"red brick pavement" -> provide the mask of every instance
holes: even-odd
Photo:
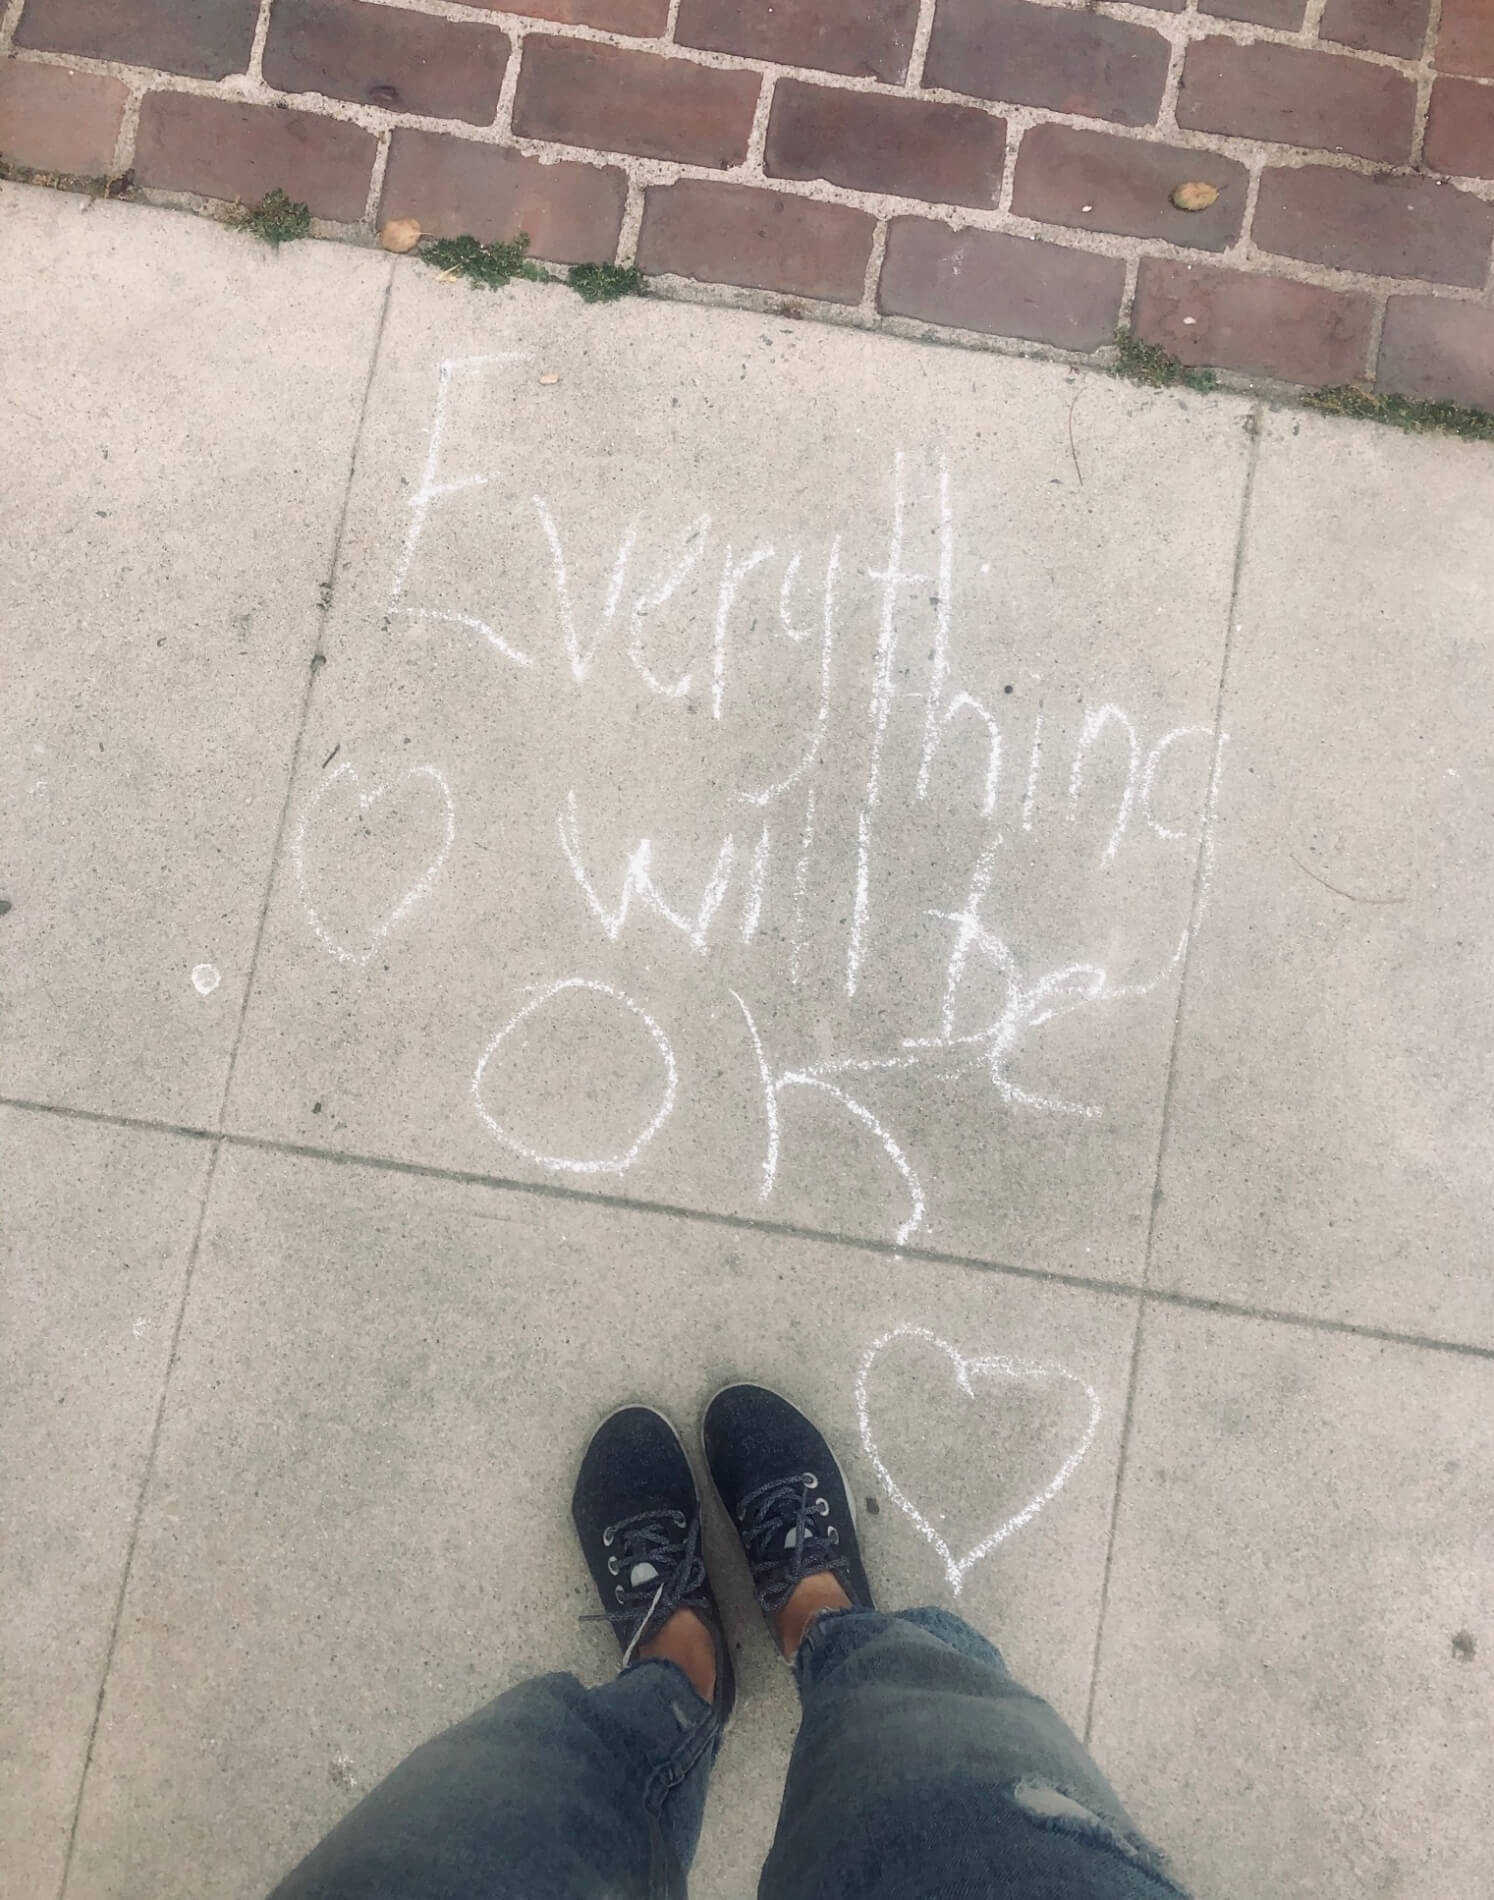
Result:
[[[1304,385],[1345,382],[1494,408],[1494,0],[773,0],[471,0],[0,0],[0,156],[14,173],[125,177],[147,198],[249,202],[276,185],[307,203],[329,234],[368,239],[388,217],[414,217],[429,234],[528,235],[540,259],[633,261],[681,289],[701,283],[903,333],[1014,339],[1100,360],[1124,323],[1191,364]],[[1172,202],[1185,182],[1217,194],[1195,211]]]

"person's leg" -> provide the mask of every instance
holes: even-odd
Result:
[[[678,1435],[658,1413],[633,1406],[606,1419],[587,1448],[573,1498],[573,1517],[587,1562],[624,1654],[620,1676],[590,1692],[567,1674],[535,1677],[418,1749],[358,1806],[275,1891],[274,1900],[627,1900],[681,1900],[701,1825],[709,1773],[734,1696],[730,1659],[701,1555],[699,1499]]]
[[[703,1437],[712,1475],[743,1540],[758,1599],[785,1654],[794,1661],[804,1707],[776,1836],[759,1888],[761,1900],[1123,1900],[1158,1900],[1177,1893],[1158,1854],[1140,1837],[1090,1756],[1049,1706],[1013,1681],[995,1648],[957,1617],[939,1611],[877,1612],[861,1560],[847,1488],[829,1446],[814,1426],[786,1400],[760,1387],[737,1386],[717,1395],[707,1412]]]
[[[419,1747],[356,1807],[275,1890],[271,1900],[603,1900],[681,1900],[699,1829],[721,1723],[676,1664],[652,1659],[635,1663],[610,1683],[588,1691],[572,1675],[547,1675],[522,1683],[467,1719]]]
[[[1009,1900],[1160,1900],[1177,1892],[1161,1856],[1142,1838],[1088,1752],[1047,1703],[1019,1686],[987,1640],[952,1614],[936,1609],[884,1614],[864,1607],[816,1614],[793,1661],[804,1705],[773,1849],[762,1873],[760,1900]]]

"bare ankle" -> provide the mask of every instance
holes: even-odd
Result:
[[[777,1632],[782,1653],[789,1661],[794,1658],[812,1619],[824,1610],[851,1607],[851,1599],[833,1572],[821,1572],[802,1579],[778,1613]]]
[[[697,1692],[707,1702],[713,1701],[716,1683],[716,1651],[711,1632],[692,1610],[682,1609],[675,1612],[661,1628],[639,1646],[636,1652],[638,1659],[668,1659],[681,1668]]]

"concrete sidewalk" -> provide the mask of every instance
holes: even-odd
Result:
[[[0,896],[5,1714],[0,1806],[8,1894],[253,1897],[421,1737],[536,1668],[610,1669],[564,1508],[587,1430],[630,1396],[661,1402],[687,1431],[723,1378],[758,1376],[799,1397],[842,1446],[884,1600],[956,1602],[1078,1729],[1204,1900],[1473,1900],[1485,1891],[1494,1765],[1494,1318],[1489,966],[1494,459],[1483,449],[1120,383],[1099,374],[651,300],[592,310],[555,286],[479,294],[408,261],[331,245],[268,252],[246,237],[162,211],[0,186]],[[693,1892],[748,1900],[771,1830],[795,1709],[713,1516],[745,1695],[719,1767]]]

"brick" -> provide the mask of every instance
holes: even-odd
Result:
[[[1483,287],[1494,231],[1494,207],[1431,178],[1391,174],[1369,177],[1338,167],[1309,166],[1298,169],[1268,168],[1263,175],[1252,235],[1260,248],[1342,269]]]
[[[497,29],[355,0],[276,0],[263,56],[263,74],[269,85],[291,93],[308,92],[404,111],[486,125],[493,121],[510,48],[507,36]]]
[[[354,125],[319,114],[182,93],[158,92],[147,95],[142,104],[133,169],[140,185],[251,203],[277,187],[308,205],[314,216],[351,223],[363,217],[377,141],[374,135]]]
[[[517,0],[463,0],[466,5],[488,8],[561,23],[587,25],[625,35],[651,37],[662,36],[667,26],[669,0]]]
[[[1376,381],[1381,389],[1416,399],[1449,401],[1494,412],[1494,311],[1485,306],[1444,298],[1393,296],[1388,300]]]
[[[981,107],[965,107],[781,80],[776,89],[767,133],[765,167],[769,175],[797,179],[822,178],[847,188],[960,205],[995,206],[1003,176],[1006,123]]]
[[[743,161],[761,81],[758,74],[744,70],[726,71],[600,43],[531,34],[525,41],[513,115],[515,133],[571,145],[725,168]]]
[[[674,38],[681,45],[747,56],[789,65],[896,82],[904,78],[911,53],[918,12],[918,0],[792,0],[776,0],[772,6],[735,0],[681,0]]]
[[[13,39],[17,46],[121,61],[176,74],[216,80],[247,69],[259,9],[258,0],[27,0]]]
[[[1023,135],[1016,164],[1012,208],[1017,214],[1044,222],[1166,240],[1219,251],[1234,241],[1241,227],[1248,184],[1247,167],[1220,155],[1049,123],[1032,128]],[[1180,210],[1169,201],[1176,186],[1194,179],[1217,186],[1220,196],[1210,208],[1194,214]]]
[[[1435,52],[1435,63],[1440,71],[1474,77],[1494,77],[1494,9],[1489,0],[1443,0]]]
[[[1364,50],[1376,51],[1405,59],[1420,58],[1426,37],[1430,0],[1327,0],[1319,30],[1322,39]]]
[[[877,303],[882,312],[964,329],[1049,343],[1077,351],[1090,351],[1112,340],[1116,330],[1125,276],[1124,261],[1006,234],[967,229],[954,232],[944,224],[913,217],[891,220]]]
[[[556,263],[610,261],[615,255],[628,184],[621,169],[570,161],[547,163],[514,150],[415,128],[397,128],[393,134],[381,201],[380,219],[415,217],[426,234],[449,237],[470,234],[485,242],[528,234],[534,256]]]
[[[100,75],[70,71],[64,67],[0,59],[0,155],[18,164],[42,171],[85,176],[102,176],[112,172],[116,142],[128,93],[121,81]]]
[[[1177,104],[1177,121],[1182,127],[1314,148],[1340,150],[1379,161],[1404,162],[1410,158],[1414,133],[1415,85],[1409,76],[1392,68],[1348,56],[1264,42],[1247,45],[1218,36],[1193,43],[1186,57]]]
[[[776,290],[841,303],[860,301],[875,221],[863,211],[750,187],[684,179],[672,185],[648,188],[636,262],[646,272],[668,272],[702,280]]]
[[[1434,83],[1424,145],[1424,163],[1438,171],[1458,176],[1494,178],[1494,85],[1455,77],[1440,77]]]
[[[1338,291],[1264,275],[1158,258],[1141,260],[1132,324],[1138,336],[1167,350],[1191,367],[1211,366],[1318,387],[1352,381],[1364,374],[1373,314],[1373,298],[1359,291]]]
[[[923,83],[994,100],[1029,105],[1140,126],[1154,122],[1165,90],[1169,45],[1157,32],[1079,8],[1058,8],[1029,4],[1027,0],[938,0]]]
[[[1305,14],[1307,0],[1198,0],[1197,11],[1201,14],[1291,31],[1301,28]]]

